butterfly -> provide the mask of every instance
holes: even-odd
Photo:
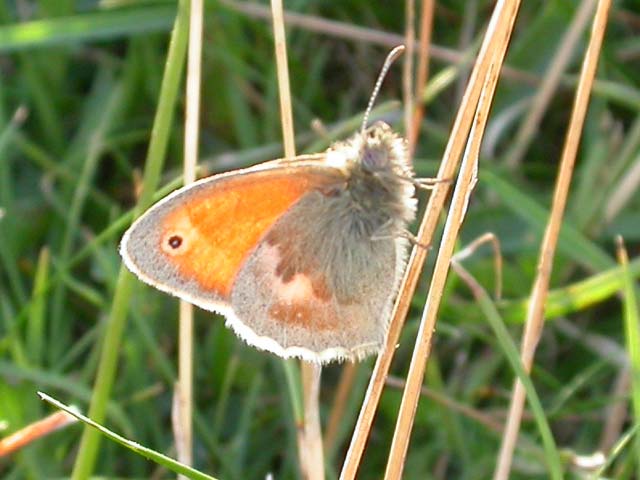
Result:
[[[179,189],[157,203],[133,223],[122,239],[120,249],[125,265],[144,282],[207,310],[224,314],[228,326],[247,343],[285,358],[294,357],[323,364],[335,360],[357,360],[379,351],[384,342],[393,303],[404,268],[409,244],[407,227],[416,214],[417,202],[414,193],[419,181],[414,178],[406,141],[382,121],[366,127],[366,117],[362,129],[345,141],[335,143],[322,153],[268,161],[252,167],[211,176]],[[368,113],[385,71],[384,67],[368,108]]]

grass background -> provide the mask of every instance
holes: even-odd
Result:
[[[87,410],[120,265],[117,246],[139,192],[176,6],[173,1],[42,1],[0,3],[0,325],[0,436],[16,430],[50,412],[34,394],[39,389]],[[614,234],[623,234],[630,252],[632,277],[640,276],[640,196],[636,190],[615,212],[611,205],[623,183],[640,161],[640,9],[630,0],[614,4],[603,49],[554,270],[547,323],[532,376],[559,445],[569,453],[590,454],[602,447],[611,406],[629,403],[630,388],[616,389],[628,348],[625,342],[625,305],[619,295],[624,277],[616,267]],[[498,306],[515,339],[520,337],[524,298],[529,294],[578,72],[587,34],[583,35],[564,78],[521,165],[508,170],[506,157],[539,80],[544,77],[579,2],[558,1],[523,3],[506,63],[519,72],[502,75],[485,142],[479,183],[462,233],[465,242],[488,230],[500,236],[504,256],[505,300]],[[441,400],[424,399],[419,406],[404,477],[483,479],[491,476],[501,433],[472,417],[461,405],[499,426],[503,421],[514,376],[486,321],[464,285],[451,275],[425,383]],[[294,420],[281,361],[243,345],[210,313],[196,314],[196,468],[226,479],[263,478],[269,470],[278,478],[297,478],[297,465]],[[239,13],[224,3],[207,2],[203,64],[201,161],[210,173],[280,156],[281,140],[271,25]],[[148,447],[173,455],[170,413],[175,370],[177,301],[134,282],[114,387],[104,424]],[[309,125],[317,118],[332,133],[363,110],[388,47],[290,26],[288,32],[290,74],[299,151],[323,149],[328,140]],[[48,478],[70,475],[81,431],[74,425],[0,461],[1,478]],[[466,79],[466,67],[458,65],[452,81],[430,98],[414,166],[422,177],[435,174]],[[393,3],[292,1],[285,8],[379,31],[403,33],[404,11]],[[493,2],[437,2],[433,42],[463,53],[472,48],[484,30]],[[383,397],[361,471],[361,478],[381,477],[402,392],[392,385]],[[100,445],[96,473],[131,478],[165,478],[169,474],[119,446],[104,440]],[[330,479],[340,467],[372,363],[360,364],[336,441],[327,450]],[[547,478],[540,441],[530,416],[526,415],[512,478]],[[168,148],[161,184],[175,183],[182,168],[182,95],[167,136]],[[392,370],[395,377],[405,376],[426,288],[419,288]],[[400,66],[393,68],[380,97],[385,119],[401,130],[400,89]],[[628,446],[617,455],[607,475],[611,478],[635,478],[638,450]],[[329,415],[342,367],[326,367],[321,395],[323,414]],[[494,284],[491,257],[481,252],[465,263],[487,288]],[[614,431],[614,441],[638,423],[630,411]],[[433,58],[432,77],[448,71],[453,63]]]

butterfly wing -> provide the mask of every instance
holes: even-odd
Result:
[[[249,343],[284,357],[300,357],[311,361],[324,362],[339,358],[355,359],[378,350],[383,340],[395,290],[402,270],[405,247],[400,240],[365,241],[352,235],[349,230],[350,214],[342,209],[331,192],[344,187],[345,177],[341,170],[327,166],[316,156],[292,161],[277,160],[252,168],[209,177],[175,192],[155,205],[136,221],[122,238],[121,253],[127,267],[145,282],[208,310],[222,313],[235,332]]]
[[[208,310],[216,310],[220,302],[227,303],[236,276],[243,262],[274,222],[307,192],[341,181],[340,172],[309,162],[296,168],[284,167],[270,162],[253,168],[208,177],[176,191],[153,206],[138,219],[123,236],[120,248],[126,266],[141,279],[152,286],[187,300]]]
[[[287,211],[268,231],[263,241],[249,256],[239,272],[230,298],[235,317],[229,322],[236,333],[248,342],[269,350],[283,357],[299,357],[309,361],[324,363],[338,359],[356,360],[379,350],[384,340],[394,297],[403,270],[406,253],[406,240],[389,238],[376,240],[360,237],[351,229],[352,221],[334,197],[310,191]]]

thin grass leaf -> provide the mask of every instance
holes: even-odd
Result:
[[[622,435],[616,444],[612,449],[605,463],[595,472],[590,476],[590,480],[604,480],[603,475],[611,465],[615,462],[626,447],[632,440],[636,439],[640,430],[640,424],[636,423]]]
[[[18,128],[25,118],[26,110],[21,107],[7,124],[2,126],[2,132],[0,132],[0,264],[8,277],[9,284],[16,301],[23,303],[27,298],[27,290],[23,282],[14,257],[15,253],[10,237],[11,231],[15,226],[16,218],[14,218],[13,205],[15,200],[14,189],[10,176],[12,161],[9,149],[18,132]]]
[[[301,376],[298,361],[289,359],[282,362],[282,366],[286,380],[294,418],[297,425],[300,426],[304,423],[304,406]]]
[[[492,300],[483,288],[460,266],[454,264],[454,268],[470,287],[480,307],[495,335],[501,350],[516,375],[523,385],[526,393],[526,397],[533,414],[535,422],[542,440],[548,469],[551,478],[558,480],[563,479],[563,470],[560,453],[557,447],[550,427],[544,412],[544,408],[529,375],[526,371],[522,362],[516,345],[508,331],[505,324]]]
[[[38,392],[39,397],[43,400],[71,415],[86,424],[87,428],[93,428],[113,441],[146,458],[174,472],[185,476],[194,480],[217,480],[213,477],[205,474],[174,460],[167,456],[125,438],[111,431],[105,427],[78,412],[78,411],[63,404],[57,400],[42,392]]]
[[[66,263],[73,252],[74,242],[78,235],[81,218],[90,187],[98,168],[104,146],[105,137],[116,120],[122,98],[122,84],[114,81],[109,73],[101,72],[97,76],[88,106],[84,120],[86,124],[92,126],[90,138],[86,139],[88,130],[80,129],[77,139],[88,140],[77,154],[82,160],[82,164],[69,205],[65,204],[66,224],[59,252],[60,263]],[[58,282],[52,295],[50,336],[48,340],[49,352],[49,360],[54,364],[63,353],[65,347],[69,342],[71,334],[71,327],[63,310],[66,296],[65,282]]]
[[[26,336],[26,343],[29,354],[30,361],[34,365],[40,365],[45,355],[44,342],[45,337],[46,303],[47,298],[44,294],[44,290],[49,278],[50,254],[49,249],[45,247],[41,250],[37,266],[32,297],[32,305],[30,310]]]
[[[530,224],[539,232],[543,232],[549,213],[548,211],[520,189],[512,185],[495,172],[485,169],[480,176],[480,181],[500,196],[507,207]],[[560,234],[558,248],[562,253],[576,262],[591,270],[598,271],[612,267],[614,263],[613,259],[597,245],[585,238],[583,234],[574,228],[565,219]]]
[[[640,311],[639,311],[634,279],[629,270],[629,263],[626,250],[624,246],[622,238],[618,236],[618,258],[623,270],[622,278],[624,283],[623,287],[624,299],[623,311],[624,309],[625,340],[631,368],[631,402],[633,409],[633,424],[635,427],[640,426]],[[640,437],[636,436],[634,444],[636,472],[636,476],[640,476]]]

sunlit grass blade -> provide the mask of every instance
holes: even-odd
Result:
[[[629,262],[627,254],[622,238],[618,237],[617,242],[618,246],[617,250],[619,262],[623,269],[622,278],[624,282],[623,288],[624,296],[624,304],[623,309],[624,313],[625,335],[627,352],[630,360],[631,372],[631,401],[633,414],[632,419],[633,425],[637,427],[640,423],[640,314],[636,292],[635,282],[629,270]],[[635,455],[636,476],[640,476],[640,437],[636,436],[634,443]]]
[[[603,475],[607,470],[621,454],[631,441],[637,439],[640,429],[640,424],[636,423],[622,435],[618,441],[613,447],[605,463],[595,472],[589,478],[589,480],[602,480],[604,479]]]
[[[135,8],[112,11],[99,11],[67,17],[52,18],[0,26],[0,52],[3,53],[30,48],[79,43],[90,41],[110,39],[157,31],[168,31],[171,27],[177,9],[172,6],[148,6],[143,8]]]
[[[625,267],[619,266],[611,268],[587,278],[562,287],[550,290],[546,303],[545,312],[545,319],[552,319],[583,311],[596,304],[612,297],[624,287],[625,279],[623,275]],[[527,309],[528,299],[501,302],[500,311],[506,323],[522,323]],[[626,269],[629,276],[633,279],[640,279],[640,258],[636,258],[629,263]]]

